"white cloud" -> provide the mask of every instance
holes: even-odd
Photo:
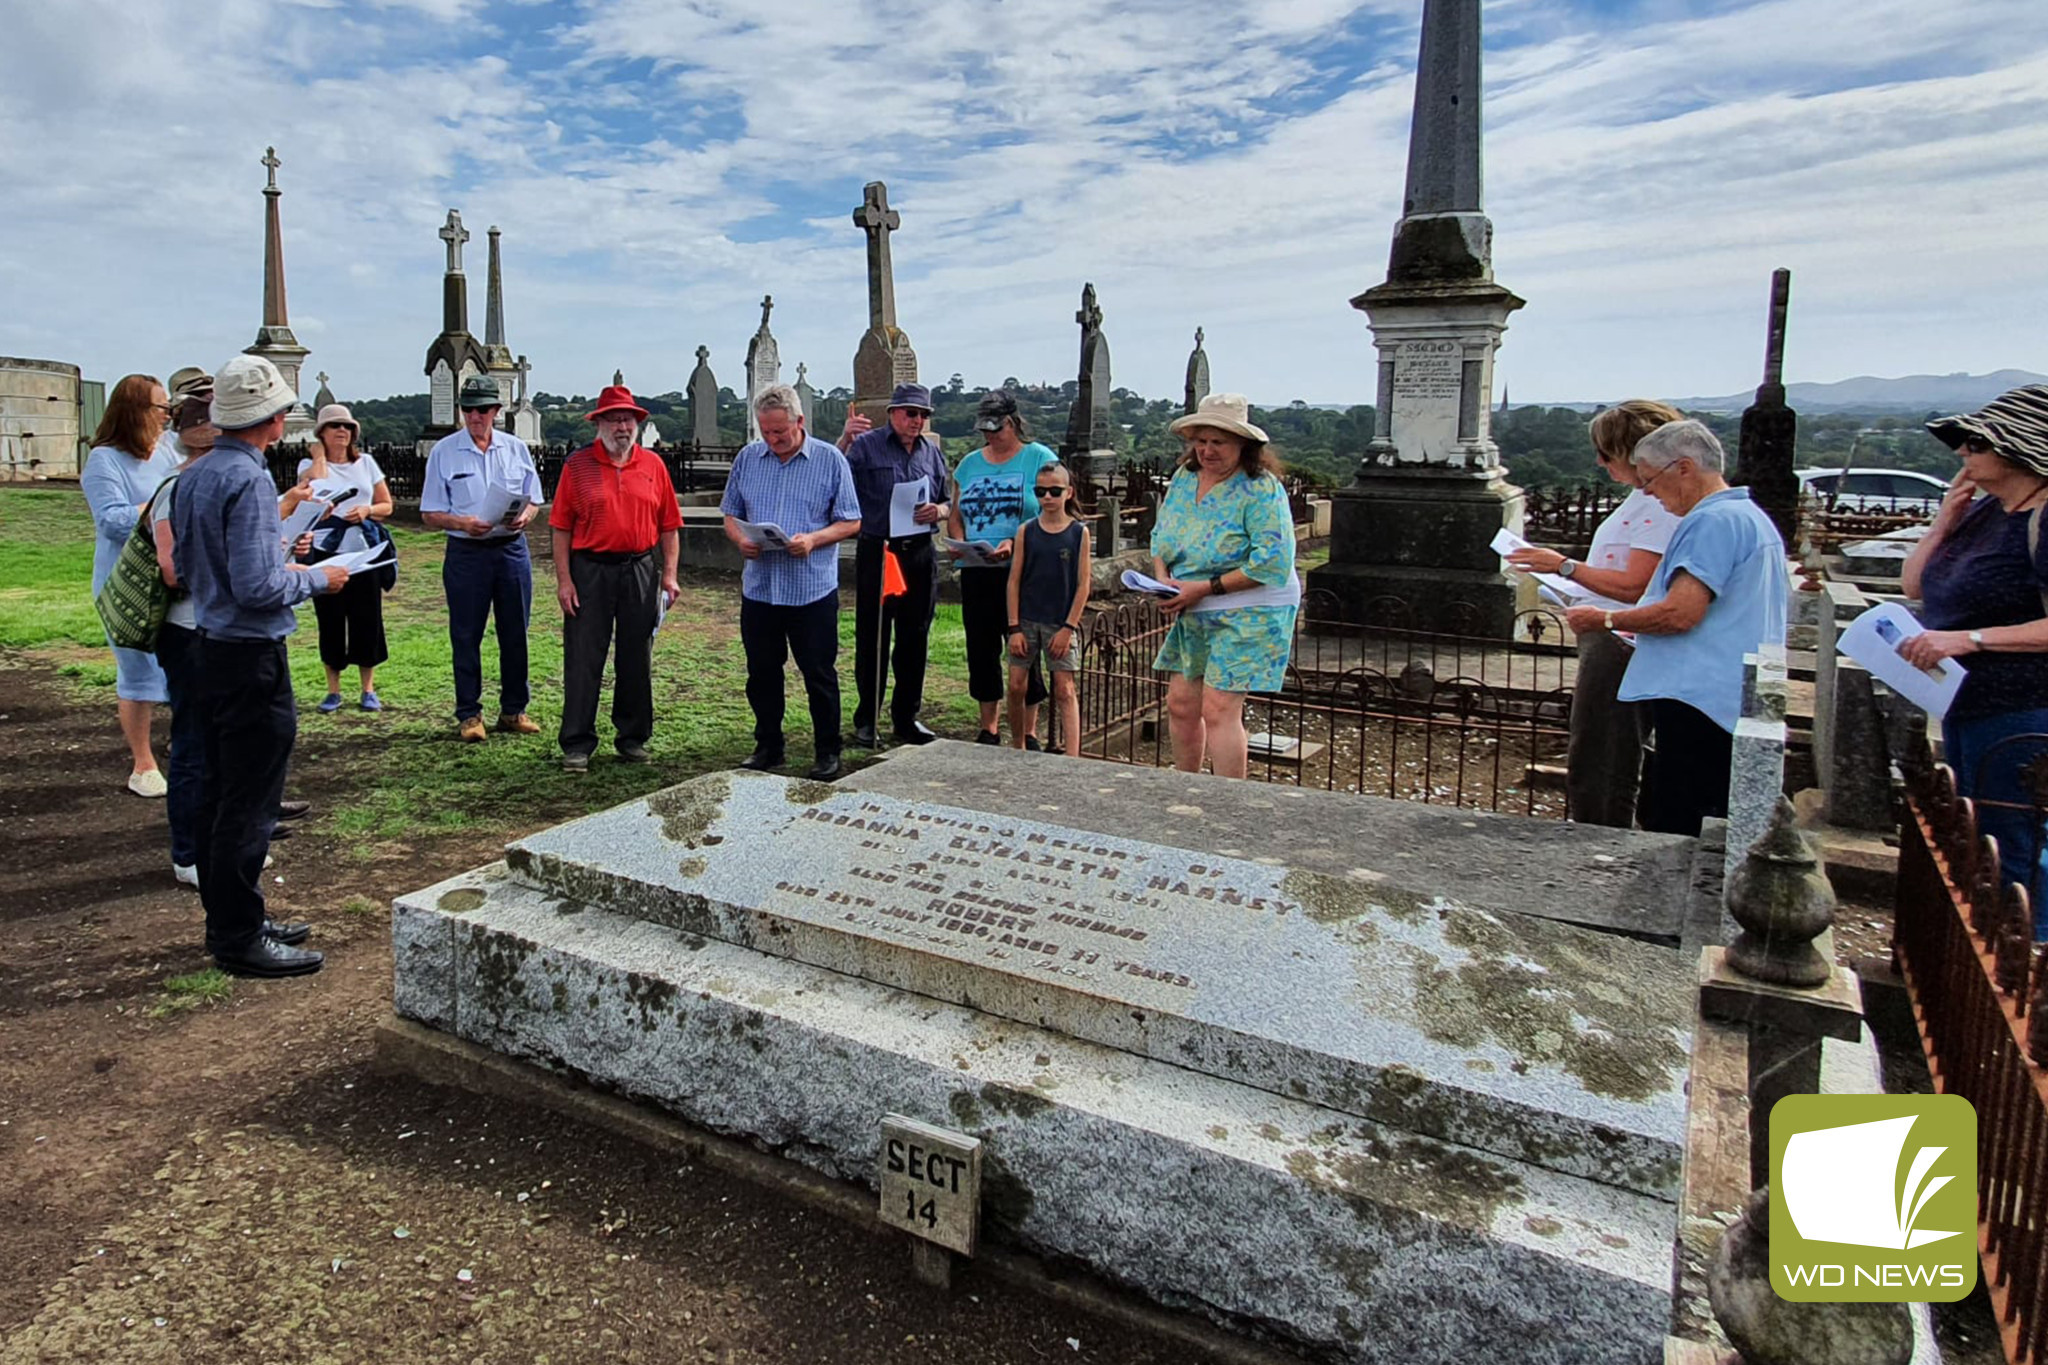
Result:
[[[259,296],[262,146],[278,145],[292,302],[323,325],[313,363],[354,396],[420,389],[419,361],[440,323],[440,219],[454,205],[472,230],[472,327],[482,329],[482,229],[505,227],[508,334],[548,390],[590,392],[617,366],[650,391],[681,387],[700,340],[730,383],[767,292],[789,371],[805,359],[821,388],[845,381],[866,313],[861,237],[848,219],[865,179],[885,178],[905,224],[895,240],[900,314],[931,376],[1062,378],[1075,368],[1074,308],[1083,279],[1100,289],[1120,382],[1157,396],[1177,393],[1193,326],[1205,325],[1218,383],[1270,401],[1369,397],[1370,334],[1347,298],[1380,280],[1401,192],[1413,53],[1414,0],[1136,0],[1114,7],[1060,0],[949,7],[924,0],[585,1],[567,22],[521,4],[436,0],[350,5],[0,0],[0,176],[16,190],[0,229],[5,345],[107,375],[219,358],[253,337]],[[2047,365],[2032,310],[2048,268],[2026,236],[2048,208],[2048,16],[2037,1],[1799,0],[1637,6],[1627,17],[1497,0],[1489,6],[1487,190],[1500,280],[1531,301],[1513,320],[1500,365],[1518,398],[1727,391],[1755,383],[1769,269],[1794,267],[1791,378]]]

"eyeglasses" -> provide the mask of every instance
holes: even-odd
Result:
[[[152,408],[168,417],[174,414],[174,410],[169,404],[151,404]]]
[[[1991,442],[1983,438],[1973,436],[1964,438],[1958,448],[1960,452],[1974,454],[1989,454],[1994,453],[1994,447]]]
[[[1637,487],[1641,490],[1647,492],[1655,481],[1676,467],[1677,461],[1661,468],[1654,474],[1643,480]]]

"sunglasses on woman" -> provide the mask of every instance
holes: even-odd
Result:
[[[1983,454],[1995,453],[1992,442],[1979,437],[1965,437],[1958,448],[1964,453]]]

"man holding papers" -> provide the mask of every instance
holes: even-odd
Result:
[[[725,533],[744,559],[740,628],[747,664],[747,698],[755,717],[755,749],[741,766],[765,771],[783,765],[784,666],[792,654],[807,689],[815,746],[811,778],[830,781],[841,772],[840,697],[836,668],[838,641],[838,542],[860,531],[860,509],[845,457],[833,445],[806,436],[800,398],[792,387],[777,384],[764,389],[754,403],[762,439],[743,448],[735,458],[721,505]],[[771,526],[783,534],[783,548],[773,548],[748,532]]]
[[[917,384],[901,384],[892,393],[886,427],[871,430],[866,417],[851,411],[839,442],[851,470],[860,506],[861,528],[857,549],[855,658],[857,697],[853,742],[861,748],[877,747],[877,719],[886,687],[884,659],[892,661],[896,686],[889,705],[895,736],[905,742],[923,744],[937,737],[919,721],[930,627],[935,605],[934,533],[948,516],[949,473],[938,441],[925,433],[932,410],[929,389]],[[884,600],[884,552],[896,556],[906,591]]]
[[[669,471],[659,456],[636,443],[636,431],[649,414],[623,385],[606,386],[588,419],[598,426],[598,440],[570,456],[563,469],[550,515],[558,600],[563,612],[564,697],[559,739],[565,771],[585,772],[597,745],[596,714],[606,655],[616,635],[615,685],[612,712],[616,752],[625,763],[645,763],[654,719],[651,674],[652,639],[662,610],[679,595],[678,571],[680,515]]]
[[[239,976],[282,977],[319,971],[323,955],[299,948],[311,927],[268,920],[261,880],[297,728],[285,639],[297,627],[292,607],[319,592],[338,592],[348,583],[348,570],[331,566],[300,569],[287,565],[280,539],[275,490],[264,463],[264,449],[281,438],[296,395],[266,358],[237,355],[218,370],[211,414],[221,434],[211,453],[180,477],[170,519],[174,573],[190,594],[198,637],[197,698],[204,744],[200,797],[193,819],[207,950],[223,970]]]
[[[442,580],[448,602],[459,733],[464,742],[484,742],[480,650],[486,621],[495,614],[499,653],[500,731],[523,734],[539,733],[539,726],[525,714],[530,698],[527,637],[532,588],[531,567],[524,532],[541,503],[541,484],[526,443],[495,426],[502,403],[495,380],[474,375],[463,383],[459,399],[464,429],[442,439],[430,451],[419,505],[424,525],[448,533]]]

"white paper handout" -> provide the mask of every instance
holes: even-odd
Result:
[[[357,574],[378,566],[392,558],[392,545],[388,541],[362,550],[334,555],[323,561],[318,567],[334,566],[345,569],[351,574]]]
[[[495,527],[507,527],[524,512],[531,500],[522,493],[515,492],[496,485],[486,484],[474,515]]]
[[[777,550],[786,550],[790,542],[789,536],[775,523],[753,523],[735,518],[735,524],[742,536],[766,549]]]
[[[968,541],[942,537],[943,544],[954,553],[956,565],[962,567],[981,567],[1000,566],[1002,562],[992,559],[997,547],[985,540]]]
[[[1126,589],[1146,595],[1163,598],[1170,598],[1178,595],[1178,589],[1142,573],[1136,570],[1125,570],[1121,576],[1120,582]]]
[[[329,511],[328,504],[315,499],[309,498],[300,502],[293,512],[283,519],[281,527],[281,536],[288,546],[311,529]]]
[[[1937,719],[1945,714],[1965,678],[1966,670],[1957,659],[1943,659],[1932,669],[1921,669],[1907,662],[1898,654],[1898,646],[1914,636],[1924,633],[1924,627],[1898,603],[1882,603],[1857,616],[1838,640],[1838,651],[1867,668],[1871,674]]]
[[[1528,573],[1543,589],[1548,589],[1554,600],[1565,606],[1589,603],[1618,608],[1625,604],[1609,602],[1570,580],[1555,574],[1530,572],[1510,566],[1514,571]],[[1489,547],[1504,558],[1514,551],[1536,547],[1522,537],[1503,527],[1493,538]]]
[[[662,588],[658,593],[657,614],[651,635],[658,636],[667,615],[677,599]]]
[[[935,533],[936,523],[919,524],[914,518],[915,508],[928,502],[929,480],[921,477],[914,480],[896,484],[891,494],[889,532],[892,538]]]

